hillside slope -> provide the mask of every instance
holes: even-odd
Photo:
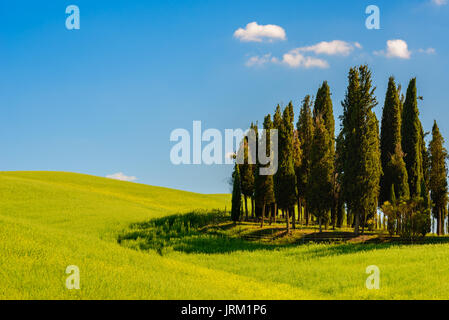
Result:
[[[134,299],[230,298],[268,298],[274,295],[286,298],[296,295],[305,295],[301,290],[285,285],[260,282],[246,277],[206,268],[160,256],[155,253],[144,253],[121,247],[115,240],[116,233],[132,222],[175,213],[180,213],[197,208],[223,208],[229,205],[230,195],[205,195],[72,173],[54,172],[0,172],[0,299]],[[81,290],[69,290],[64,286],[68,275],[64,272],[69,265],[79,266]]]

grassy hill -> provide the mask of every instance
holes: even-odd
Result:
[[[161,256],[155,250],[139,251],[117,244],[117,236],[132,223],[190,211],[199,208],[208,209],[230,207],[230,195],[204,195],[78,174],[57,172],[0,172],[0,299],[244,299],[378,298],[448,298],[449,282],[445,281],[449,264],[449,245],[352,245],[348,244],[288,246],[284,247],[266,246],[233,246],[231,250],[218,250],[214,253],[171,251]],[[369,290],[365,289],[366,267],[373,264],[381,269],[381,290]],[[80,267],[81,290],[69,290],[65,287],[66,269],[70,264]],[[216,240],[211,238],[205,245],[215,246]]]

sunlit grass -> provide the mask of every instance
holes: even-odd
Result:
[[[404,298],[448,299],[449,293],[449,244],[408,245],[378,244],[297,244],[279,241],[273,243],[242,240],[239,236],[259,230],[256,225],[236,226],[220,220],[217,224],[230,225],[223,230],[212,228],[205,233],[200,227],[204,222],[201,217],[179,215],[190,212],[210,215],[213,209],[222,210],[230,207],[230,195],[203,195],[77,174],[52,172],[2,172],[0,178],[0,298],[5,299],[313,299],[379,299]],[[81,276],[81,290],[68,290],[65,286],[67,265],[78,265]],[[380,290],[368,290],[365,286],[367,265],[378,265],[381,272]],[[151,235],[155,241],[164,240],[163,248],[146,240],[148,223],[161,230]]]

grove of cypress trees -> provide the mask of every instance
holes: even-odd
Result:
[[[407,169],[410,192],[411,197],[421,196],[421,181],[423,177],[421,137],[422,127],[419,118],[419,114],[417,100],[416,77],[410,80],[407,91],[402,113],[402,123],[401,127],[402,135],[402,150],[405,155],[404,159]]]
[[[448,185],[447,180],[448,170],[446,162],[448,155],[447,151],[444,147],[444,140],[440,132],[435,120],[432,130],[432,139],[429,145],[430,159],[430,192],[433,205],[432,212],[437,222],[437,234],[439,235],[444,234],[444,224],[443,226],[446,211],[446,207],[448,200],[447,196],[448,190]]]

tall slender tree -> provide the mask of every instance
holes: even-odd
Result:
[[[331,96],[330,88],[327,82],[328,81],[324,81],[319,89],[318,89],[315,100],[313,114],[315,122],[317,117],[321,117],[324,125],[329,135],[329,150],[332,158],[335,160],[335,121],[333,111],[333,106]],[[336,188],[337,188],[336,184],[337,182],[335,174],[333,172],[332,185],[332,200],[333,204],[331,207],[331,216],[332,224],[335,228],[336,218],[336,207],[337,199]],[[326,220],[326,227],[328,222],[330,222]]]
[[[232,199],[231,218],[234,222],[235,223],[240,220],[241,208],[241,185],[240,176],[239,165],[235,164],[234,168],[233,177],[233,184]]]
[[[278,200],[282,191],[280,187],[279,176],[278,170],[273,177],[274,183],[275,202],[274,207],[274,212],[275,220],[278,214]],[[273,129],[279,130],[277,131],[280,132],[282,124],[282,115],[280,106],[278,104],[275,110],[275,112],[273,116]]]
[[[290,111],[288,107],[286,107],[283,112],[282,123],[279,132],[279,144],[278,151],[279,149],[278,171],[279,187],[282,192],[279,194],[278,204],[281,209],[287,212],[286,217],[287,232],[290,232],[289,218],[296,201],[296,180],[293,159],[293,126],[290,117]]]
[[[257,158],[259,140],[258,142],[258,125],[256,120],[256,123],[251,122],[250,128],[254,133],[255,138],[255,142],[252,143],[256,146],[255,154],[256,156],[255,163],[250,168],[254,171],[252,171],[254,178],[254,182],[255,184],[255,180],[257,167],[258,156]],[[255,195],[254,193],[255,185],[252,192],[251,203],[252,203],[251,210],[251,214],[252,218],[255,218],[255,216],[259,217],[259,211],[257,205],[256,207]]]
[[[380,182],[380,190],[379,205],[382,205],[386,201],[390,201],[391,189],[392,184],[401,180],[403,175],[402,168],[403,160],[398,158],[404,155],[401,148],[401,102],[399,96],[398,89],[395,83],[394,77],[390,77],[389,80],[382,114],[381,127],[380,150],[381,148],[381,161],[383,172]],[[400,194],[410,193],[409,191],[402,190]],[[391,163],[393,155],[394,157],[394,163]],[[406,186],[401,184],[400,189]],[[398,195],[398,190],[396,190],[396,195]],[[408,187],[408,180],[407,182],[407,189]]]
[[[373,213],[374,207],[373,201],[375,200],[377,206],[379,187],[379,182],[381,171],[379,143],[379,135],[378,122],[372,108],[377,105],[377,101],[374,95],[375,87],[372,86],[371,73],[367,66],[361,66],[358,68],[351,68],[348,77],[348,85],[344,101],[342,102],[343,110],[343,114],[341,118],[342,123],[343,147],[345,155],[343,160],[344,164],[343,186],[345,200],[350,211],[354,216],[354,231],[358,235],[360,224],[365,220],[368,215]]]
[[[302,151],[301,164],[296,171],[298,193],[303,207],[304,207],[304,212],[306,225],[309,225],[309,212],[307,202],[307,191],[309,182],[311,179],[310,175],[311,161],[311,157],[314,127],[311,108],[312,104],[311,96],[307,95],[302,102],[302,104],[297,125],[298,136],[301,144]]]
[[[261,174],[260,169],[265,166],[267,166],[266,164],[262,164],[258,160],[257,165],[255,184],[255,197],[257,206],[261,208],[261,228],[264,224],[266,210],[275,200],[274,194],[273,175],[269,175]],[[270,135],[270,131],[273,126],[270,115],[267,115],[264,119],[262,135],[260,142],[265,145],[263,147],[261,144],[262,150],[265,149],[267,157],[271,157]]]
[[[248,197],[250,200],[253,195],[254,191],[254,169],[255,171],[254,165],[255,159],[252,159],[252,154],[254,154],[255,150],[250,150],[249,136],[245,136],[242,143],[244,163],[239,165],[240,174],[241,178],[241,184],[242,192],[244,200],[245,214],[245,218],[247,221],[249,217],[248,206]]]
[[[329,147],[330,135],[324,124],[324,120],[319,116],[316,117],[315,128],[313,140],[313,145],[311,157],[311,175],[313,178],[307,191],[308,192],[309,206],[311,210],[318,220],[320,233],[322,230],[322,224],[327,222],[329,219],[329,214],[332,204],[332,177],[334,169],[334,159]]]
[[[315,121],[320,116],[325,127],[328,132],[330,138],[329,141],[329,147],[332,157],[335,152],[335,121],[333,111],[333,107],[329,85],[328,85],[327,81],[324,81],[321,86],[318,90],[316,96],[314,104],[313,115]]]
[[[448,170],[446,161],[448,156],[447,150],[444,147],[444,140],[440,132],[436,120],[434,123],[432,130],[432,139],[429,145],[430,159],[430,187],[431,199],[433,203],[432,213],[437,221],[437,234],[444,234],[444,221],[448,199],[447,192],[448,194],[448,185],[447,180]]]
[[[301,165],[302,159],[302,154],[301,143],[299,138],[299,134],[297,130],[294,130],[293,139],[293,161],[296,178],[297,188],[298,190],[298,180],[299,180],[298,176],[300,172]],[[297,192],[297,198],[298,218],[298,222],[300,221],[302,212],[300,196],[299,197],[299,192]]]
[[[407,90],[402,115],[402,124],[401,128],[402,134],[402,149],[405,154],[404,160],[406,165],[408,175],[408,179],[411,197],[420,196],[421,194],[421,187],[423,176],[422,157],[421,138],[422,126],[419,117],[417,100],[416,77],[410,80]]]

